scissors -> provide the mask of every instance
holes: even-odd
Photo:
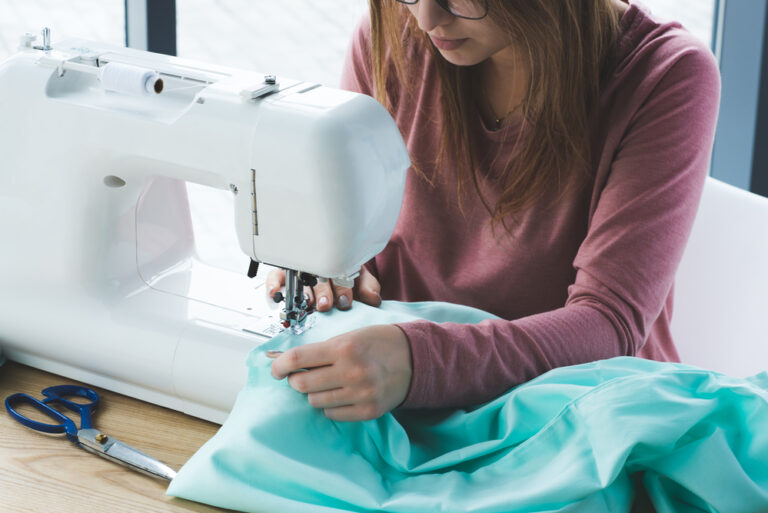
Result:
[[[93,428],[91,418],[94,411],[99,402],[99,395],[93,390],[85,387],[72,385],[59,385],[44,389],[41,393],[45,397],[42,401],[22,392],[7,396],[5,403],[6,409],[14,420],[32,429],[46,433],[58,434],[64,433],[71,442],[88,451],[147,475],[172,480],[177,473],[168,466],[136,449]],[[16,407],[23,404],[31,405],[58,423],[49,424],[29,419],[16,411]],[[50,405],[57,404],[80,415],[81,427],[77,427],[74,421]],[[66,397],[77,397],[85,399],[89,402],[74,402]]]

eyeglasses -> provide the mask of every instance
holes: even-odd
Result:
[[[479,20],[487,16],[488,12],[488,5],[487,0],[435,0],[440,7],[454,16],[460,18],[471,20]],[[417,4],[419,0],[396,0],[397,2],[408,5],[412,5]]]

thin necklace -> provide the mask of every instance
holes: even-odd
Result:
[[[510,115],[518,110],[522,105],[524,103],[524,99],[522,100],[509,110],[502,116],[498,116],[492,106],[490,100],[485,84],[483,84],[482,89],[484,101],[489,112],[493,116],[494,120],[494,130],[499,130],[502,126],[504,122]]]
[[[483,101],[486,107],[493,118],[493,130],[499,130],[504,125],[504,121],[514,112],[522,106],[525,101],[525,97],[514,106],[501,116],[496,114],[496,112],[491,104],[490,96],[485,82],[481,80],[480,83],[480,89],[483,95]]]
[[[501,128],[504,122],[508,117],[519,109],[522,105],[523,101],[520,102],[502,116],[496,116],[496,115],[488,99],[486,99],[487,104],[490,111],[494,118],[494,129],[497,130]]]

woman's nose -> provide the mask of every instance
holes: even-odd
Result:
[[[440,25],[444,25],[453,21],[454,16],[438,5],[438,1],[432,0],[421,0],[411,7],[413,13],[416,17],[420,29],[426,32],[430,32]]]

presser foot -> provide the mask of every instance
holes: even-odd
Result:
[[[285,331],[289,331],[294,334],[298,335],[308,330],[314,326],[318,317],[312,314],[314,313],[314,309],[309,310],[304,312],[302,317],[296,320],[292,323],[286,320],[282,321],[281,325]]]
[[[243,331],[252,335],[256,335],[270,339],[278,335],[287,331],[295,335],[301,334],[313,327],[317,323],[318,316],[313,314],[315,310],[309,310],[302,321],[286,328],[283,323],[283,321],[272,315],[266,318],[259,319],[242,327]]]
[[[306,298],[302,297],[296,297],[293,303],[294,305],[300,302],[301,306],[292,308],[283,308],[279,315],[279,321],[275,326],[275,334],[290,329],[294,334],[299,334],[305,331],[314,324],[315,316],[311,316],[315,311],[315,307],[308,307]],[[283,294],[278,291],[273,298],[276,303],[284,302]]]
[[[281,323],[284,329],[288,329],[297,334],[307,330],[307,320],[314,311],[314,307],[309,307],[304,291],[305,286],[314,286],[317,282],[315,277],[306,273],[301,273],[297,271],[286,269],[286,293],[284,297],[279,293],[275,295],[274,300],[277,302],[285,301],[285,307],[280,314]]]
[[[281,324],[285,329],[289,329],[300,328],[304,326],[309,316],[314,312],[314,308],[308,308],[299,308],[289,311],[287,309],[283,309],[280,314]],[[306,306],[306,299],[304,302],[304,306]]]

